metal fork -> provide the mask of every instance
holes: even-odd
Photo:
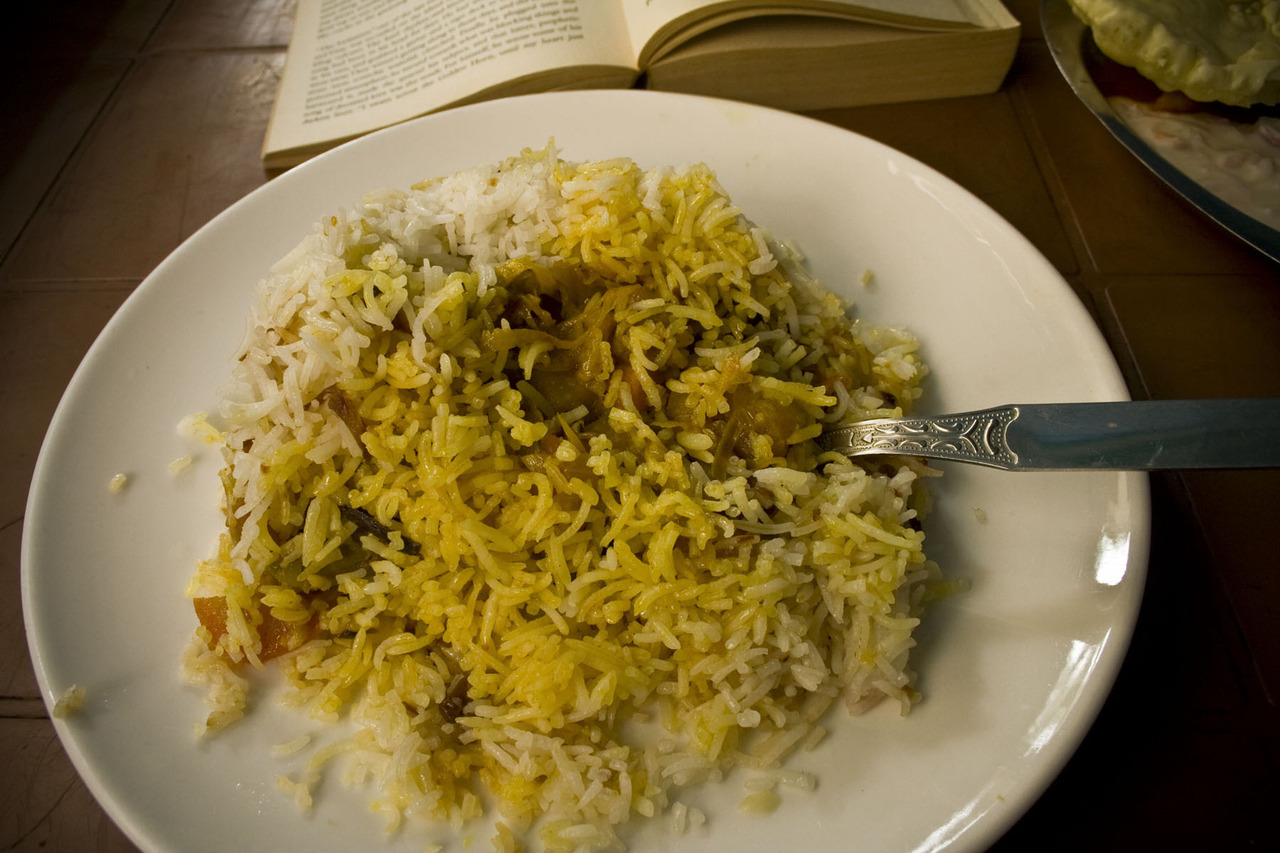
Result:
[[[1077,470],[1146,470],[1280,467],[1280,399],[1221,399],[1213,400],[1046,404],[1013,404],[983,410],[934,416],[874,419],[832,428],[818,438],[821,448],[851,456],[904,455],[977,464],[1012,471]]]

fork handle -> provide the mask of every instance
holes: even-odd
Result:
[[[1017,407],[1011,405],[978,411],[929,417],[914,417],[870,420],[844,426],[824,433],[819,440],[823,449],[852,456],[875,455],[907,455],[933,459],[973,463],[1009,470],[1017,467],[1018,459],[1009,446],[1007,435],[1008,426],[1018,417]]]
[[[853,456],[892,454],[974,463],[1007,470],[1032,471],[1061,470],[1158,470],[1280,467],[1280,398],[1007,405],[978,411],[935,416],[869,420],[828,431],[820,440],[823,448]]]

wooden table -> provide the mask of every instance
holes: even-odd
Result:
[[[271,178],[260,166],[259,150],[291,26],[291,0],[57,0],[6,11],[0,199],[0,473],[0,809],[0,850],[134,850],[89,794],[60,747],[37,689],[25,641],[19,596],[19,553],[27,488],[41,440],[60,396],[80,359],[110,316],[159,261],[212,216]],[[1093,730],[1055,783],[997,846],[998,850],[1262,849],[1275,843],[1274,805],[1280,792],[1280,630],[1280,527],[1270,515],[1280,504],[1280,471],[1153,476],[1154,538],[1146,597],[1129,656]],[[1039,34],[1038,0],[1013,0],[1006,5],[1025,23],[1018,58],[1003,90],[992,96],[821,112],[817,118],[881,140],[944,172],[994,207],[1049,257],[1097,319],[1137,398],[1280,396],[1280,269],[1231,237],[1164,188],[1087,113],[1061,79]]]

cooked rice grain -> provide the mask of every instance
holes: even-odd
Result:
[[[81,685],[73,684],[60,694],[54,704],[51,713],[54,718],[64,719],[77,713],[82,709],[87,695],[86,688]]]
[[[350,719],[355,737],[311,756],[308,775],[342,762],[342,779],[377,788],[377,809],[397,828],[402,815],[430,815],[460,829],[482,814],[482,790],[498,807],[497,849],[518,849],[519,836],[550,852],[621,847],[619,828],[633,816],[667,812],[679,787],[721,780],[734,766],[769,772],[826,734],[819,720],[840,695],[857,711],[888,697],[906,710],[916,698],[907,664],[922,595],[936,572],[921,550],[919,464],[863,466],[819,451],[810,439],[837,420],[901,414],[917,400],[925,371],[910,333],[867,325],[806,274],[796,252],[772,241],[737,211],[706,167],[642,169],[628,160],[570,164],[549,148],[399,190],[380,191],[325,220],[263,280],[218,425],[201,432],[224,437],[227,528],[216,557],[201,564],[188,589],[203,622],[184,663],[191,679],[207,686],[212,712],[202,729],[223,727],[247,708],[248,683],[237,670],[274,657],[291,685],[289,698],[319,720]],[[311,784],[284,779],[282,789],[309,807]],[[777,801],[771,788],[747,796],[752,812]],[[811,789],[812,776],[787,770],[789,783]],[[693,824],[693,810],[673,806],[680,828]]]

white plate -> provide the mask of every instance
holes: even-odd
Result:
[[[641,92],[557,93],[483,104],[405,124],[333,151],[272,181],[216,218],[164,261],[113,318],[78,370],[54,418],[37,465],[23,532],[22,584],[29,643],[47,702],[75,682],[89,691],[82,713],[54,723],[74,764],[113,819],[145,851],[381,850],[381,821],[336,782],[322,786],[314,813],[302,817],[274,783],[297,764],[269,756],[269,747],[316,728],[298,713],[266,703],[241,725],[198,747],[190,732],[205,714],[201,693],[180,683],[178,661],[195,621],[182,591],[196,561],[212,552],[218,524],[217,452],[197,449],[193,467],[175,476],[167,465],[194,450],[175,425],[190,412],[213,409],[241,336],[256,281],[318,220],[381,186],[401,186],[555,141],[569,160],[630,156],[645,166],[707,161],[750,218],[802,246],[823,281],[856,297],[859,312],[879,324],[906,324],[920,334],[932,369],[927,410],[974,409],[1003,403],[1124,399],[1127,392],[1102,337],[1066,284],[1024,238],[974,197],[927,167],[874,141],[801,117],[733,103]],[[856,846],[861,850],[981,849],[1018,818],[1059,771],[1094,719],[1124,655],[1143,588],[1148,536],[1147,478],[1119,473],[1013,474],[952,465],[936,490],[938,510],[927,525],[929,553],[973,589],[930,610],[914,660],[926,699],[905,719],[885,706],[859,719],[838,714],[831,737],[792,764],[819,774],[816,793],[787,792],[777,813],[751,819],[736,812],[740,779],[689,798],[712,818],[707,828],[677,839],[649,824],[632,836],[634,850],[766,851]],[[387,849],[422,850],[424,836],[402,833]],[[131,477],[125,491],[111,494],[107,484],[118,471]],[[865,268],[876,274],[869,289],[855,284]]]

